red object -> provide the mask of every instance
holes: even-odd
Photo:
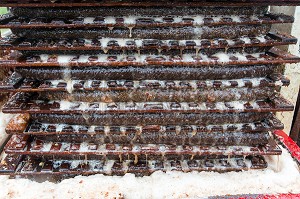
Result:
[[[288,150],[291,154],[294,159],[300,164],[300,149],[298,145],[283,131],[279,130],[276,130],[274,133],[275,135],[283,144]]]
[[[276,130],[274,133],[277,138],[281,141],[285,148],[289,149],[288,150],[291,154],[294,159],[300,164],[300,149],[298,145],[283,131],[279,130]],[[270,195],[266,195],[261,198],[266,199],[300,199],[300,193],[298,194],[288,194]]]
[[[300,199],[300,194],[282,194],[278,195],[269,195],[263,196],[263,199]],[[299,147],[298,148],[299,150]]]
[[[210,197],[207,199],[300,199],[300,194],[282,194],[270,195],[254,194],[256,195],[246,194],[248,195],[244,195],[228,196],[222,196]]]
[[[300,164],[300,149],[298,145],[283,131],[279,130],[276,130],[274,133],[275,135],[283,144],[288,150],[291,154],[294,159]],[[300,194],[282,194],[278,195],[267,195],[262,198],[266,199],[300,199]]]
[[[274,133],[276,138],[280,140],[280,141],[283,145],[291,154],[291,155],[299,164],[300,166],[300,148],[284,131],[280,130],[276,130]],[[265,195],[260,194],[256,195],[244,195],[234,196],[214,197],[210,197],[213,199],[300,199],[300,189],[298,194],[289,194],[291,193],[285,194]]]

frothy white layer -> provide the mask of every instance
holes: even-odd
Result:
[[[11,179],[7,176],[0,176],[0,183],[1,187],[0,198],[6,198],[13,193],[14,198],[47,198],[51,197],[60,198],[70,198],[74,197],[89,198],[110,198],[124,196],[128,198],[202,198],[210,196],[222,195],[251,194],[299,193],[300,187],[300,181],[299,168],[285,149],[283,149],[283,155],[278,158],[275,156],[266,157],[269,167],[263,170],[253,170],[241,172],[218,173],[214,172],[195,172],[187,173],[172,171],[166,173],[160,172],[156,172],[150,176],[142,177],[136,177],[132,174],[127,174],[123,177],[115,176],[94,175],[86,177],[80,176],[73,178],[64,180],[57,184],[49,182],[40,183],[25,179]],[[105,170],[110,170],[113,163],[112,161]],[[80,162],[74,162],[74,169]]]
[[[140,54],[136,53],[129,56],[136,58],[131,62],[135,63],[138,62],[142,63],[154,61],[165,62],[171,61],[176,62],[216,62],[215,60],[211,58],[204,54],[183,54],[180,59],[175,59],[171,56],[161,55],[154,55]],[[123,62],[128,62],[126,55],[115,55],[99,54],[94,55],[80,55],[78,59],[74,62],[79,63],[98,62],[100,63]],[[260,61],[265,60],[265,58],[259,56],[265,54],[261,53],[255,53],[251,54],[247,53],[228,53],[220,52],[211,56],[218,57],[217,62],[221,63],[228,63],[232,60],[228,59],[232,56],[234,56],[237,58],[237,62],[243,62],[248,60],[246,56],[250,55]],[[75,55],[57,55],[57,62],[62,66],[68,66],[72,59],[78,56]],[[51,55],[43,54],[40,55],[42,63],[49,63],[48,59]],[[98,59],[95,61],[90,61],[89,58],[90,56],[94,56]],[[110,60],[110,57],[114,57],[113,61]]]
[[[195,27],[196,26],[204,25],[204,19],[207,18],[212,18],[214,23],[221,23],[223,18],[231,18],[233,23],[240,23],[242,22],[241,17],[246,17],[242,15],[220,15],[216,16],[200,15],[195,15],[193,16],[184,16],[172,17],[174,21],[170,23],[183,23],[185,18],[186,19],[193,19],[192,23]],[[132,16],[126,16],[122,17],[124,20],[124,25],[136,25],[138,19],[144,19],[153,20],[154,23],[163,23],[164,21],[162,17],[145,17],[134,15],[130,15]],[[103,24],[117,24],[116,17],[110,16],[106,16],[105,15]],[[95,22],[94,23],[95,18],[93,17],[85,17],[83,21],[84,24],[94,24]],[[250,16],[250,19],[254,21],[260,22],[263,20],[259,20],[257,16]]]

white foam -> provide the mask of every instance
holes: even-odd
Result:
[[[61,102],[60,100],[60,109],[63,110],[67,110],[71,107],[72,103],[71,102],[62,100]]]
[[[223,102],[218,102],[214,105],[216,105],[216,109],[223,110],[224,110],[228,109]]]
[[[143,44],[142,40],[135,40],[135,42],[138,48],[140,48],[144,45]]]
[[[57,59],[58,63],[62,64],[67,63],[71,62],[69,61],[75,56],[71,55],[59,55]]]
[[[200,27],[196,27],[195,29],[194,27],[194,32],[196,39],[200,39],[202,37],[203,29]]]
[[[203,15],[199,15],[193,18],[194,20],[194,24],[197,25],[202,25],[204,23],[203,18],[204,20],[204,16]]]
[[[250,44],[251,43],[251,39],[248,37],[241,37],[240,39],[246,43],[244,44]]]
[[[236,109],[239,110],[244,110],[244,105],[245,103],[241,101],[234,101],[230,102],[227,102]]]
[[[233,21],[238,23],[241,22],[240,17],[240,16],[235,15],[231,15],[231,17],[233,20]]]
[[[88,58],[91,56],[87,55],[80,55],[78,61],[80,63],[85,63],[89,62]]]
[[[124,24],[135,25],[136,23],[136,19],[139,17],[135,16],[126,16],[128,17],[124,17]]]
[[[220,21],[222,17],[223,16],[216,16],[212,17],[215,23],[216,22],[220,22]]]
[[[261,80],[265,79],[263,78],[254,78],[252,79],[251,80],[253,88],[254,87],[258,87],[260,84]]]
[[[116,21],[115,17],[107,16],[109,17],[105,17],[104,22],[106,24],[115,24],[116,22]]]
[[[233,40],[226,40],[229,46],[233,46],[235,43]]]
[[[109,198],[125,196],[129,198],[202,198],[219,195],[254,194],[299,193],[300,187],[300,181],[299,168],[284,148],[283,154],[278,160],[276,156],[268,156],[266,159],[268,163],[269,167],[263,170],[253,170],[241,172],[218,173],[214,172],[195,172],[187,173],[172,171],[165,173],[159,171],[154,173],[150,176],[142,177],[136,177],[132,174],[127,174],[123,177],[117,176],[92,175],[87,177],[79,176],[69,179],[64,180],[57,184],[49,182],[40,183],[25,179],[11,179],[7,176],[0,176],[0,181],[1,187],[0,198],[8,198],[12,193],[14,198],[88,198]],[[77,160],[72,163],[72,168],[76,168],[82,161]],[[113,160],[104,170],[110,171],[113,164]],[[32,191],[28,192],[29,188]]]
[[[193,55],[187,54],[183,54],[182,59],[184,62],[195,62],[195,61],[192,56]]]
[[[84,39],[85,41],[85,45],[91,46],[92,42],[92,40],[88,39]]]
[[[94,23],[94,19],[96,18],[93,17],[86,17],[85,19],[84,17],[84,22],[82,23],[87,24],[93,24]]]
[[[180,17],[174,17],[173,20],[174,18],[174,23],[178,23],[182,22],[182,18]]]
[[[118,43],[119,45],[123,47],[126,46],[126,41],[130,41],[127,39],[115,39]]]
[[[40,57],[41,58],[41,62],[47,62],[49,55],[47,54],[41,54]]]
[[[236,53],[232,55],[236,56],[238,59],[238,61],[248,61],[245,55],[246,54]]]
[[[283,82],[280,80],[275,82],[275,86],[283,86]]]
[[[72,93],[74,88],[73,87],[73,82],[71,78],[71,69],[68,67],[67,66],[64,70],[63,74],[63,78],[66,83],[67,83],[67,87],[66,88],[68,92],[68,93]]]
[[[265,36],[260,36],[256,37],[261,43],[265,43],[266,41]]]
[[[229,56],[228,54],[221,52],[215,54],[213,55],[219,58],[219,60],[218,61],[222,63],[226,63],[230,61]]]
[[[225,63],[230,61],[229,59],[230,55],[238,57],[238,61],[248,61],[247,57],[245,56],[250,55],[254,57],[258,60],[264,60],[264,58],[260,57],[261,53],[255,53],[251,54],[247,53],[228,53],[220,52],[213,55],[219,58],[218,62]],[[161,57],[165,58],[166,62],[167,60],[168,62],[171,57],[167,55],[160,55],[144,54],[140,55],[139,53],[132,53],[134,54],[129,54],[137,59],[133,62],[146,62],[146,58],[149,57]],[[98,55],[94,55],[98,57],[97,63],[98,62],[111,62],[106,58],[109,56],[114,56],[117,58],[116,61],[121,61],[123,60],[125,55],[123,54],[119,55],[99,54]],[[65,66],[65,67],[69,66],[70,60],[76,56],[73,55],[58,55],[58,61],[61,66]],[[183,60],[179,60],[173,59],[171,60],[175,62],[181,61],[186,62],[196,62],[196,60],[192,57],[196,55],[194,54],[188,54],[186,53],[182,55]],[[76,62],[81,63],[85,63],[89,62],[89,57],[93,55],[91,55],[80,55],[78,61]],[[210,59],[207,55],[203,54],[198,54],[198,56],[201,56],[202,60],[200,61],[208,62],[212,62],[215,60]],[[108,48],[107,47],[107,43],[112,39],[106,38],[105,39],[101,39],[101,42],[104,49]],[[123,39],[119,39],[116,41],[120,44],[125,45],[125,44],[127,40]],[[48,55],[41,55],[42,59],[44,63],[47,63],[47,59]],[[181,46],[185,44],[184,40],[180,41]],[[139,45],[143,45],[140,42]]]
[[[53,86],[54,87],[56,87],[59,83],[60,82],[64,82],[64,80],[49,80]]]

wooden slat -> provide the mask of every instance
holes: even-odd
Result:
[[[143,6],[147,7],[152,6],[162,6],[166,7],[181,6],[217,6],[215,5],[222,6],[254,6],[252,5],[259,6],[280,5],[291,6],[295,6],[300,4],[299,0],[259,0],[243,1],[239,0],[231,1],[209,1],[205,0],[193,1],[151,1],[111,1],[107,0],[99,2],[95,0],[84,1],[74,1],[76,0],[68,1],[61,1],[61,3],[54,2],[49,0],[40,0],[33,3],[28,0],[2,0],[0,4],[3,7],[67,7],[86,6],[90,7],[91,6]]]

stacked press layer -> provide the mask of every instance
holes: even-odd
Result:
[[[0,66],[15,68],[14,73],[0,84],[0,92],[11,92],[12,96],[3,108],[3,113],[18,113],[7,125],[6,132],[12,135],[5,148],[6,155],[0,165],[1,173],[15,176],[56,175],[65,176],[98,174],[121,175],[132,173],[139,175],[148,175],[159,170],[165,171],[174,170],[186,172],[193,171],[236,171],[254,169],[262,169],[268,167],[263,155],[280,155],[281,151],[273,137],[272,131],[283,128],[282,123],[275,117],[274,112],[293,110],[293,106],[279,95],[280,87],[289,85],[289,80],[282,75],[283,68],[282,64],[300,62],[299,58],[279,50],[275,46],[294,44],[298,41],[294,37],[284,34],[270,31],[271,25],[277,23],[292,23],[294,18],[283,14],[268,13],[266,6],[233,7],[225,6],[214,7],[208,6],[199,8],[196,4],[208,5],[213,3],[198,1],[190,3],[194,7],[188,7],[136,6],[129,8],[124,0],[107,7],[91,7],[87,1],[86,6],[64,7],[47,7],[47,1],[39,2],[42,7],[26,7],[26,0],[13,6],[11,13],[1,17],[0,28],[11,28],[13,35],[0,39],[0,47],[4,55],[0,60]],[[53,6],[61,5],[65,2],[53,2]],[[172,4],[188,4],[183,1]]]

